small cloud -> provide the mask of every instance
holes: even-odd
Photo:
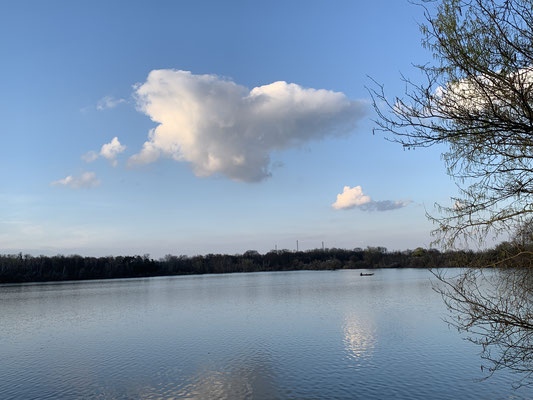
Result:
[[[374,211],[387,211],[405,207],[411,203],[411,200],[398,200],[394,201],[390,200],[376,201],[372,200],[370,196],[364,194],[361,186],[356,186],[352,188],[344,185],[343,192],[337,195],[337,200],[332,205],[333,209],[340,210],[342,209],[346,210],[356,208],[369,212]]]
[[[337,199],[332,205],[333,208],[338,210],[343,209],[349,209],[361,206],[368,203],[372,201],[370,197],[363,194],[361,186],[356,186],[352,188],[348,186],[344,186],[343,193],[337,194]]]
[[[322,89],[306,88],[296,84],[279,81],[251,89],[215,75],[197,75],[190,72],[166,69],[151,71],[145,83],[135,86],[135,92],[138,110],[146,114],[158,125],[149,132],[147,140],[140,151],[129,159],[129,165],[152,163],[162,156],[171,158],[179,162],[189,162],[197,176],[204,177],[219,173],[231,179],[246,182],[257,182],[270,177],[272,168],[270,154],[275,151],[302,146],[312,141],[347,134],[353,131],[356,125],[367,113],[369,103],[365,100],[351,100],[343,93]]]
[[[97,102],[96,109],[100,111],[107,109],[109,109],[114,108],[122,103],[126,103],[126,100],[122,98],[117,99],[111,96],[105,96]]]
[[[95,161],[98,158],[99,154],[93,151],[89,151],[89,152],[81,156],[82,159],[88,163]]]
[[[401,208],[405,207],[411,203],[411,200],[398,200],[394,201],[390,200],[386,200],[382,201],[372,201],[368,203],[361,206],[360,208],[364,211],[387,211]]]
[[[85,172],[78,177],[74,177],[71,175],[59,180],[51,182],[51,186],[63,186],[70,187],[75,189],[84,188],[92,188],[98,186],[101,182],[96,178],[96,174],[93,172]]]
[[[118,164],[116,157],[119,153],[123,152],[126,148],[126,146],[120,144],[118,137],[114,137],[110,143],[104,144],[101,148],[100,155],[110,161],[114,167]]]
[[[118,161],[116,159],[117,155],[123,152],[126,148],[126,146],[121,144],[118,139],[118,137],[114,137],[109,143],[103,144],[99,153],[93,152],[95,151],[90,151],[81,157],[85,161],[88,163],[92,162],[101,156],[109,160],[112,166],[115,167],[118,165]]]

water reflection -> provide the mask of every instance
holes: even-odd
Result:
[[[371,318],[366,318],[354,312],[351,312],[345,316],[343,327],[344,335],[344,345],[349,357],[355,360],[359,360],[361,358],[367,358],[371,357],[373,351],[377,340],[375,324]]]
[[[440,296],[431,289],[427,270],[378,271],[371,279],[360,277],[358,271],[272,273],[201,276],[0,287],[0,399],[202,399],[345,398],[375,399],[392,398],[402,400],[508,398],[511,378],[503,373],[480,385],[473,382],[480,375],[477,348],[471,347],[442,322],[440,313],[444,310]],[[533,399],[532,390],[516,393],[515,399]]]
[[[244,360],[239,364],[229,365],[220,365],[218,370],[214,368],[206,368],[190,378],[185,382],[167,381],[163,381],[156,385],[141,389],[138,397],[145,400],[176,399],[192,399],[196,400],[213,399],[243,399],[247,398],[262,399],[279,398],[278,386],[275,381],[274,370],[268,356],[261,357],[257,357]]]

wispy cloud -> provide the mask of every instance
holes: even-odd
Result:
[[[48,254],[53,255],[61,253],[66,254],[70,254],[93,248],[105,248],[112,240],[120,236],[116,227],[111,227],[104,225],[92,226],[86,223],[79,225],[71,221],[66,227],[53,220],[45,220],[39,221],[10,220],[6,221],[0,220],[0,247],[6,252],[17,252],[21,251],[36,254]]]
[[[96,109],[100,111],[117,107],[119,105],[126,102],[126,100],[122,98],[118,98],[118,99],[111,96],[105,96],[98,101],[96,105]]]
[[[149,132],[149,139],[145,142],[141,151],[130,158],[129,165],[155,162],[161,156],[170,157],[177,161],[190,162],[197,177],[220,173],[232,179],[249,182],[258,181],[270,176],[270,153],[275,150],[298,146],[310,141],[348,133],[354,129],[355,125],[367,112],[367,102],[363,100],[350,100],[342,93],[319,89],[304,88],[298,85],[281,81],[249,89],[232,81],[213,75],[196,75],[187,71],[169,70],[153,70],[144,83],[136,87],[137,107],[159,125]]]
[[[76,189],[83,188],[92,188],[98,186],[101,182],[96,178],[96,174],[93,172],[83,172],[79,177],[75,177],[71,175],[69,175],[62,179],[55,181],[51,182],[51,186],[63,186],[72,188]]]
[[[381,201],[372,201],[368,203],[361,206],[360,208],[364,211],[386,211],[393,210],[405,207],[410,204],[411,204],[411,200],[385,200]]]
[[[109,160],[112,166],[115,167],[118,165],[118,161],[116,159],[117,155],[123,152],[126,148],[126,146],[121,144],[117,137],[115,137],[108,143],[102,145],[100,152],[90,151],[80,157],[85,161],[89,163],[95,161],[100,155],[108,160]]]
[[[344,186],[342,193],[337,194],[337,199],[332,205],[333,208],[337,210],[346,210],[356,208],[365,211],[387,211],[402,208],[408,205],[413,201],[409,200],[388,200],[376,201],[372,200],[370,196],[364,194],[361,186],[355,186],[352,188],[349,186]]]
[[[95,161],[99,156],[99,154],[94,151],[90,151],[80,157],[88,163]]]

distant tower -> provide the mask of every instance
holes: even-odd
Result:
[[[324,248],[324,243],[322,240],[322,251],[326,250]]]
[[[297,239],[296,244],[296,250],[298,253],[299,249],[299,244]]]

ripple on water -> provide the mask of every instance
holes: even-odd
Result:
[[[184,277],[0,287],[0,398],[5,399],[270,399],[279,398],[326,399],[533,399],[533,389],[510,390],[513,376],[502,372],[484,383],[473,382],[480,376],[478,349],[464,341],[441,321],[444,310],[440,297],[431,289],[429,272],[414,270],[377,271],[374,277],[362,279],[356,271],[243,274],[219,276]]]

